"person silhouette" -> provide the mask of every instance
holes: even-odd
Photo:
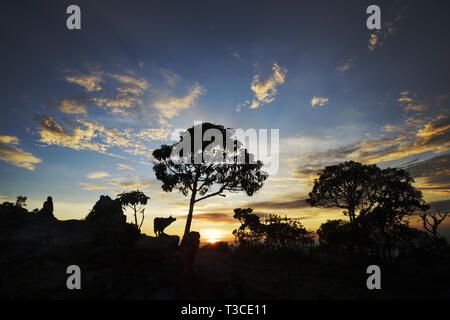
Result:
[[[53,214],[53,206],[52,197],[50,196],[48,196],[46,201],[45,201],[43,205],[42,212],[43,216],[50,217],[54,217]]]

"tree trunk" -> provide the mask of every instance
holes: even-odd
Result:
[[[189,210],[186,223],[184,234],[181,243],[182,246],[190,232],[190,230],[192,219],[195,201],[196,193],[196,186],[195,186],[193,191],[192,192],[189,206]]]
[[[139,227],[137,220],[137,217],[136,206],[133,207],[134,213],[135,223],[136,227],[140,228]]]
[[[355,210],[354,206],[349,206],[348,210],[349,214],[349,218],[351,223],[353,223],[355,219]]]

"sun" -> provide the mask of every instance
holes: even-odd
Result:
[[[204,229],[206,230],[201,230],[201,235],[204,240],[205,238],[205,241],[211,244],[217,243],[217,242],[221,241],[221,240],[223,236],[223,231],[215,229]]]

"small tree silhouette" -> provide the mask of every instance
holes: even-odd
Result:
[[[438,228],[441,223],[448,217],[449,212],[446,212],[434,211],[432,212],[425,212],[422,214],[420,216],[422,220],[424,229],[432,235],[434,239],[437,239],[439,236]]]
[[[172,145],[163,145],[152,153],[157,162],[153,168],[156,176],[162,183],[162,189],[167,192],[177,189],[185,196],[190,195],[189,210],[182,242],[183,243],[190,230],[195,203],[214,196],[221,196],[225,197],[224,192],[244,192],[250,197],[262,187],[268,175],[261,170],[263,163],[259,161],[254,161],[254,156],[248,152],[238,140],[231,137],[232,130],[219,125],[207,123],[191,127],[180,135],[180,141]],[[210,141],[203,141],[204,134],[209,131],[214,133]],[[210,159],[220,156],[226,160],[210,162],[204,159]],[[186,149],[178,151],[179,146],[185,146]],[[244,159],[241,163],[236,159]],[[197,143],[198,139],[202,142]]]
[[[237,229],[233,230],[232,234],[233,234],[238,242],[242,245],[247,245],[245,244],[253,245],[261,241],[264,235],[262,230],[262,225],[260,219],[260,217],[255,214],[252,214],[253,210],[252,208],[245,208],[247,209],[239,208],[235,208],[234,211],[234,215],[233,217],[241,222],[241,226]]]
[[[324,224],[323,222],[316,232],[319,237],[320,245],[323,247],[335,252],[339,251],[343,251],[348,248],[351,240],[350,229],[349,227],[350,223],[341,219],[336,220],[327,220]]]
[[[123,208],[129,207],[133,210],[134,214],[134,218],[136,227],[140,230],[144,220],[144,213],[145,209],[144,207],[147,203],[150,198],[141,191],[137,190],[136,191],[124,192],[118,195],[121,204]],[[142,216],[140,224],[138,224],[138,219],[137,217],[139,213]]]
[[[296,251],[309,249],[313,244],[313,232],[309,232],[299,220],[287,217],[283,217],[276,214],[270,214],[261,219],[256,214],[252,214],[253,209],[249,208],[245,209],[238,208],[234,210],[234,218],[241,222],[241,226],[233,231],[233,234],[242,246],[248,246],[263,245],[265,249],[272,251],[279,251],[292,250]]]
[[[26,202],[27,198],[26,196],[17,196],[17,197],[16,201],[15,206],[22,207],[22,208],[26,206]]]

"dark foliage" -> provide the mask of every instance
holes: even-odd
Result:
[[[327,208],[335,207],[344,209],[344,215],[348,216],[351,223],[355,222],[358,217],[362,218],[375,212],[379,219],[380,227],[385,228],[399,221],[404,217],[430,208],[423,201],[421,192],[412,185],[414,181],[405,170],[393,168],[381,169],[374,165],[365,165],[352,161],[348,161],[341,164],[327,167],[319,174],[319,178],[315,179],[313,189],[306,201],[312,206]]]
[[[314,242],[313,237],[315,233],[307,231],[300,221],[291,218],[278,216],[280,215],[271,214],[261,219],[252,213],[252,208],[243,209],[238,208],[234,210],[234,218],[241,222],[241,226],[232,232],[241,245],[246,246],[261,246],[266,251],[282,251],[305,252],[313,246]]]
[[[132,209],[134,214],[134,218],[136,227],[140,230],[142,226],[145,216],[145,209],[144,207],[147,203],[150,198],[141,191],[137,190],[136,191],[124,192],[118,195],[118,198],[123,208],[128,207]],[[138,215],[141,214],[141,221],[138,225]]]

